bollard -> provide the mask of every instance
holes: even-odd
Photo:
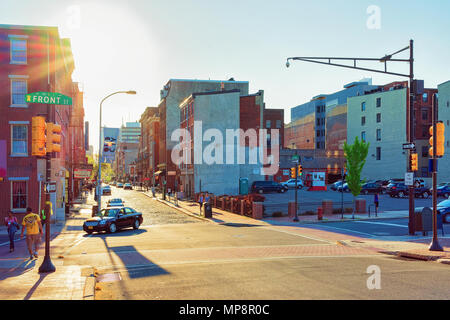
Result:
[[[318,220],[322,220],[323,218],[323,209],[322,207],[318,207],[317,212],[318,216]]]
[[[241,215],[245,215],[245,200],[240,200],[240,213]]]
[[[295,216],[295,202],[289,202],[288,205],[288,217],[290,218],[294,218]]]
[[[356,209],[356,213],[366,213],[366,200],[364,199],[356,199],[355,201]]]
[[[252,218],[257,219],[262,219],[263,217],[263,203],[259,202],[253,202],[252,213]]]
[[[322,203],[322,207],[323,213],[321,214],[326,215],[332,215],[333,213],[333,202],[330,200],[323,200]]]

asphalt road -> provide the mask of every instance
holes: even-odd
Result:
[[[136,191],[119,190],[113,189],[113,197],[122,197],[126,204],[144,212],[144,225],[138,230],[126,229],[113,234],[99,234],[87,235],[79,232],[79,240],[64,253],[64,265],[76,264],[94,266],[98,275],[96,299],[142,300],[175,299],[274,299],[278,300],[301,299],[449,299],[448,285],[450,278],[447,265],[435,263],[403,260],[365,250],[339,246],[336,242],[300,232],[288,232],[280,227],[271,227],[219,225],[201,221],[174,210]],[[367,282],[371,275],[367,271],[370,266],[379,267],[381,289],[368,289]],[[388,230],[391,226],[371,226],[352,222],[338,225],[350,229],[362,228],[368,233],[375,234],[376,230]],[[402,220],[392,223],[402,225]],[[327,224],[329,229],[335,224]]]

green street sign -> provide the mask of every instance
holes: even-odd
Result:
[[[65,105],[72,105],[72,98],[67,96],[60,93],[46,92],[33,92],[35,93],[26,94],[25,97],[26,103],[39,103],[44,104]]]
[[[293,155],[292,158],[293,161],[298,161],[299,159],[299,155]]]

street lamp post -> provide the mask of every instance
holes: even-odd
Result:
[[[97,198],[98,212],[100,212],[101,208],[101,191],[102,193],[101,186],[101,168],[102,148],[103,150],[101,138],[102,120],[102,105],[105,100],[113,95],[121,93],[130,94],[136,94],[136,91],[128,90],[130,91],[121,91],[115,92],[107,96],[101,101],[100,106],[99,127],[99,146],[98,163],[98,167],[97,188]]]
[[[413,40],[410,40],[409,46],[381,58],[357,58],[353,57],[349,58],[337,57],[288,57],[286,63],[286,67],[290,67],[290,60],[296,60],[327,65],[366,71],[373,72],[409,78],[408,113],[407,123],[408,131],[408,141],[411,145],[414,141],[414,99],[415,91],[413,86],[414,82],[413,63],[414,65],[413,46]],[[409,186],[409,222],[408,226],[410,235],[415,235],[414,203],[414,186]],[[397,73],[387,71],[387,61],[392,62],[404,62],[409,63],[410,69],[408,74]],[[380,70],[360,67],[356,63],[362,61],[374,61],[384,63],[384,70]],[[392,57],[397,54],[407,50],[409,49],[410,55],[409,59],[393,59]],[[337,63],[332,63],[332,60],[336,61],[349,61],[353,62],[353,65],[349,65]],[[407,171],[412,172],[410,165],[408,160],[407,167]],[[409,155],[416,150],[410,149],[409,151]]]

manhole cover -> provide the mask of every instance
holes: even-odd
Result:
[[[110,273],[99,275],[97,278],[97,282],[113,282],[122,280],[122,278],[119,272],[114,272],[116,273]]]

